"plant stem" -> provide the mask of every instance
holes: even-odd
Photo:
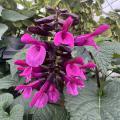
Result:
[[[97,83],[98,88],[101,88],[99,76],[99,72],[97,67],[96,65],[95,71],[96,75]]]
[[[99,71],[97,67],[96,65],[95,70],[97,83],[98,88],[101,89],[101,86],[99,76]],[[96,64],[96,62],[91,52],[89,52],[89,54],[94,61]]]

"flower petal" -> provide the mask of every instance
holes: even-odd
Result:
[[[14,89],[17,90],[22,90],[27,86],[23,85],[19,85]]]
[[[36,92],[33,97],[31,102],[30,102],[29,106],[32,107],[34,106],[40,94],[39,92]]]
[[[60,94],[59,92],[54,85],[51,85],[49,88],[48,92],[48,96],[49,102],[56,103],[58,101]]]
[[[67,64],[66,67],[66,72],[68,76],[79,76],[80,74],[80,69],[78,65],[76,64]]]
[[[86,80],[86,77],[84,73],[84,68],[83,71],[81,68],[80,70],[80,74],[79,75],[82,80]]]
[[[90,34],[83,34],[85,35],[80,35],[75,38],[75,44],[78,46],[83,46],[86,42],[87,40],[90,36]]]
[[[22,94],[25,99],[31,98],[30,97],[32,93],[32,88],[30,87],[26,87],[23,92]]]
[[[70,82],[68,82],[66,86],[67,87],[66,91],[69,95],[70,94],[74,96],[78,95],[78,88],[76,87],[79,87],[75,84]]]
[[[39,108],[43,108],[47,103],[48,101],[48,97],[46,93],[42,93],[38,98],[35,104],[35,107]]]
[[[73,63],[80,64],[80,65],[84,64],[84,59],[81,57],[76,57],[73,61]]]
[[[33,67],[37,67],[42,64],[43,64],[46,54],[46,51],[44,47],[43,46],[39,46],[33,45],[28,49],[26,56],[26,63],[31,66]]]
[[[59,31],[61,32],[57,32],[55,35],[54,40],[54,44],[57,46],[61,45],[59,44],[64,44],[70,46],[70,47],[74,47],[74,38],[72,34],[68,32],[64,33],[64,39],[63,36],[63,31]]]
[[[39,44],[40,42],[33,38],[32,38],[30,34],[27,33],[25,34],[21,37],[21,42],[25,43],[26,44]]]
[[[73,21],[72,17],[69,17],[64,21],[62,30],[63,32],[67,32],[70,26],[72,25]]]
[[[96,64],[92,62],[88,62],[88,63],[80,67],[83,68],[95,68],[96,66]]]
[[[14,64],[26,67],[27,66],[28,66],[25,61],[26,60],[16,60],[14,63]]]
[[[23,72],[18,75],[20,76],[24,76],[26,78],[26,82],[29,82],[31,80],[32,74],[32,67],[26,67]]]
[[[111,27],[107,24],[102,24],[104,25],[101,25],[97,28],[96,29],[93,33],[91,33],[92,36],[96,36],[101,34],[110,28]]]
[[[95,43],[97,42],[95,42],[93,37],[89,37],[91,38],[88,38],[85,44],[83,45],[92,46],[96,49],[97,49],[101,48]]]

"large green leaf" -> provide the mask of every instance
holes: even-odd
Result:
[[[64,107],[59,106],[55,105],[52,105],[48,104],[45,108],[37,110],[38,109],[34,110],[34,114],[33,115],[32,120],[68,120],[69,117],[67,112]]]
[[[10,21],[14,21],[15,23],[15,21],[24,20],[28,18],[28,17],[17,12],[16,11],[4,9],[2,12],[2,18]]]
[[[0,4],[0,15],[1,17],[1,13],[3,9],[3,8]]]
[[[98,68],[103,72],[101,73],[106,74],[108,69],[110,68],[113,56],[114,53],[120,54],[120,43],[116,42],[103,42],[100,46],[100,50],[98,50],[98,51],[93,48],[89,47],[86,47],[87,49],[88,50],[92,53],[97,65],[98,65]]]
[[[6,32],[8,28],[7,25],[0,23],[0,40],[1,40],[2,35]]]
[[[8,114],[8,112],[6,112],[6,110],[13,101],[13,96],[11,94],[7,93],[4,94],[1,94],[0,97],[0,120],[23,120],[24,109],[21,105],[17,105],[13,106],[13,107]]]
[[[48,104],[45,108],[41,109],[38,109],[29,107],[29,103],[31,102],[32,97],[29,99],[28,100],[24,99],[22,95],[18,97],[14,100],[14,101],[12,105],[13,106],[17,104],[19,104],[23,106],[24,106],[24,110],[25,112],[24,117],[25,119],[30,118],[30,120],[31,120],[32,117],[32,120],[69,120],[69,115],[64,107],[62,106],[52,104]],[[35,92],[34,90],[33,94]]]
[[[17,82],[17,81],[14,80],[11,75],[7,75],[9,76],[6,76],[0,79],[0,89],[7,89],[12,86],[15,86]]]
[[[23,120],[24,111],[24,107],[20,105],[16,105],[11,109],[10,114],[10,119],[13,120]]]
[[[109,81],[107,85],[105,86],[104,91],[104,96],[100,97],[101,96],[98,96],[96,83],[93,81],[86,81],[86,85],[85,89],[81,90],[78,96],[75,96],[65,95],[65,101],[66,109],[70,112],[71,118],[71,120],[120,120],[120,79],[116,78],[116,79]]]

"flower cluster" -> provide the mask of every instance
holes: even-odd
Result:
[[[85,62],[84,58],[80,56],[73,58],[72,59],[71,53],[75,45],[76,46],[93,46],[96,50],[99,48],[93,38],[102,33],[108,29],[109,29],[109,25],[105,24],[102,25],[97,28],[94,32],[82,35],[77,36],[73,37],[75,36],[70,32],[69,33],[69,29],[73,23],[73,21],[72,17],[68,17],[64,22],[62,26],[61,30],[55,33],[53,42],[40,41],[34,38],[29,34],[28,33],[24,34],[21,38],[21,41],[26,44],[30,44],[30,47],[27,49],[26,56],[25,60],[18,60],[14,62],[17,66],[18,71],[20,71],[19,77],[20,76],[21,76],[25,78],[25,84],[16,86],[16,90],[22,92],[23,96],[23,97],[27,99],[31,97],[32,91],[35,90],[36,92],[33,96],[31,103],[30,101],[30,106],[32,107],[34,106],[38,108],[42,108],[48,103],[56,103],[60,98],[60,96],[63,91],[64,87],[66,88],[66,92],[69,94],[74,95],[72,96],[78,95],[78,90],[84,88],[85,86],[86,74],[86,70],[95,68],[96,65],[91,61]]]

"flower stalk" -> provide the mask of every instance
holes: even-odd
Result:
[[[33,107],[42,108],[48,104],[46,103],[55,103],[59,101],[64,88],[66,89],[66,93],[71,95],[76,96],[79,94],[79,90],[83,89],[85,86],[85,80],[87,79],[86,70],[89,69],[95,69],[98,88],[101,92],[101,85],[99,77],[99,72],[97,68],[97,67],[93,61],[88,61],[86,62],[84,58],[80,56],[73,58],[71,54],[74,47],[76,46],[80,47],[81,46],[91,46],[95,48],[97,50],[99,48],[93,38],[102,33],[108,29],[109,25],[104,24],[99,27],[93,32],[88,34],[75,36],[72,32],[69,32],[69,28],[75,25],[76,18],[71,15],[66,19],[61,23],[59,20],[59,16],[63,14],[60,12],[68,12],[64,10],[56,9],[56,19],[54,15],[53,15],[43,18],[36,20],[35,19],[36,25],[37,26],[29,26],[28,31],[34,34],[37,34],[45,37],[50,35],[50,33],[54,33],[53,37],[53,41],[49,42],[37,40],[37,39],[32,37],[30,34],[26,33],[21,37],[21,41],[26,44],[29,44],[30,46],[27,50],[26,54],[26,58],[23,60],[19,60],[15,61],[15,63],[19,72],[19,76],[25,78],[25,83],[16,87],[16,90],[22,92],[24,98],[26,99],[30,98],[31,95],[33,90],[37,90],[33,97],[31,102],[30,103],[30,107]],[[95,60],[94,59],[91,53],[90,54],[92,59]]]

